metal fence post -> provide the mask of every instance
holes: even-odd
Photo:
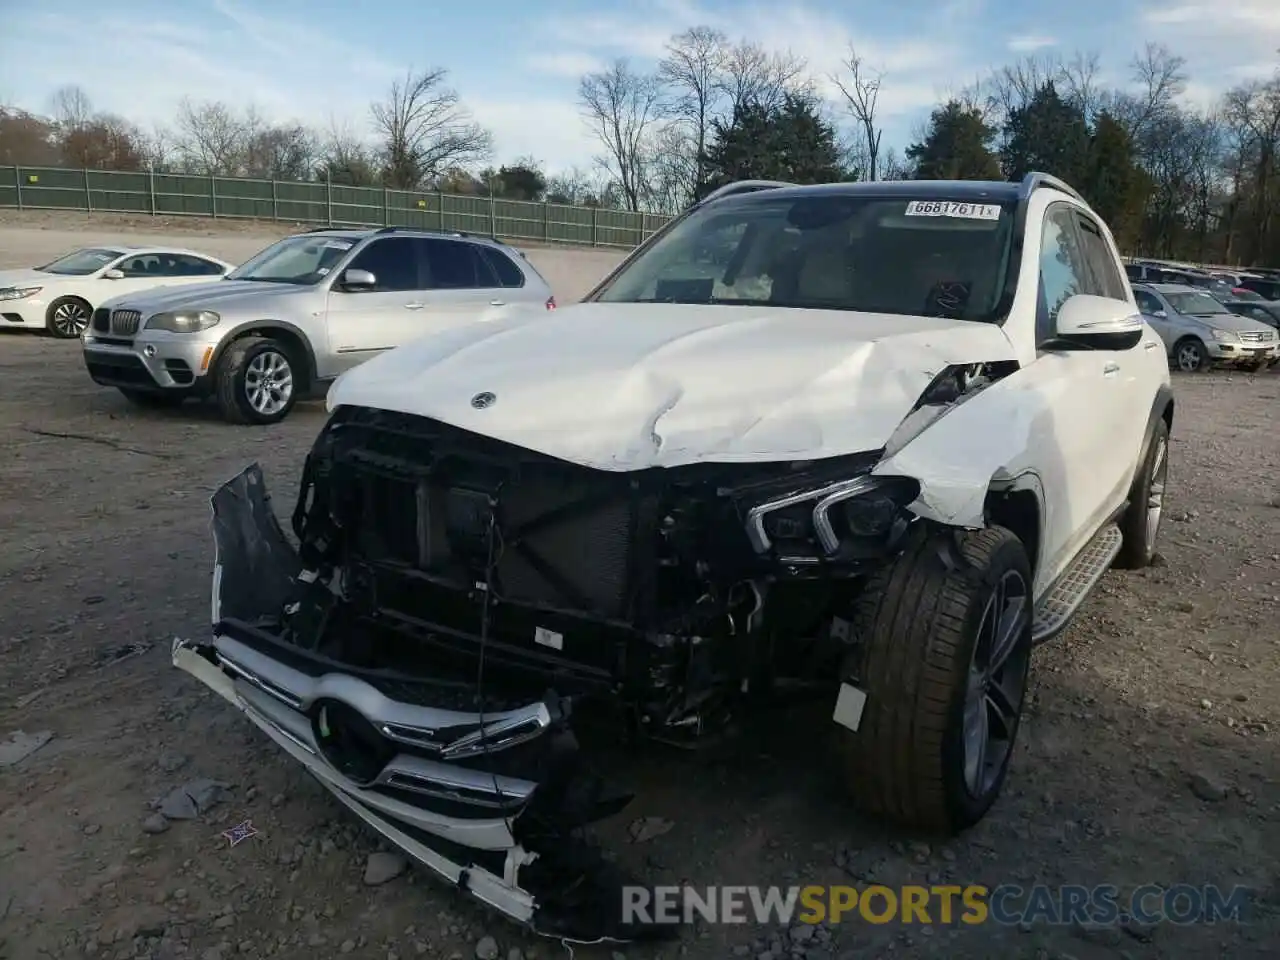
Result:
[[[93,212],[89,172],[88,167],[83,170],[86,205],[86,209],[89,214]]]
[[[327,179],[326,182],[326,225],[332,226],[333,222],[332,181]]]
[[[276,180],[272,179],[271,183],[272,187],[272,220],[274,221],[279,220],[278,201],[278,184]]]
[[[544,201],[544,241],[550,241],[550,205],[549,201]]]
[[[216,181],[216,175],[211,173],[210,178],[210,190],[211,210],[212,218],[217,219],[217,204]]]
[[[383,226],[390,226],[389,195],[389,188],[384,185],[383,194]]]
[[[153,217],[157,215],[157,207],[155,185],[155,181],[154,166],[149,165],[148,170],[148,183],[150,212]]]
[[[489,209],[490,231],[490,235],[496,238],[497,234],[496,227],[496,201],[494,196],[491,192],[489,199]]]
[[[598,246],[597,239],[598,208],[594,206],[591,209],[592,213],[591,220],[591,246]]]
[[[15,165],[14,169],[17,209],[23,210],[22,188],[21,181],[21,166]]]
[[[442,191],[437,191],[438,220],[439,224],[439,232],[443,233],[445,229],[444,195]]]

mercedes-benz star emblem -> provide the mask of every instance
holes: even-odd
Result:
[[[476,409],[485,409],[493,405],[496,401],[496,395],[491,392],[481,392],[472,397],[471,401],[471,406]]]

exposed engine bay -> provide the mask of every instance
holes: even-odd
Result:
[[[857,641],[855,602],[863,580],[886,563],[923,522],[907,509],[920,489],[914,479],[870,476],[883,451],[801,463],[715,464],[615,473],[575,465],[418,416],[344,406],[336,411],[308,456],[292,520],[296,549],[278,525],[256,463],[228,482],[213,498],[216,551],[212,642],[176,645],[174,661],[221,691],[363,819],[439,873],[541,933],[581,941],[633,939],[662,931],[627,927],[620,919],[622,874],[582,837],[581,827],[620,811],[631,797],[592,773],[584,740],[626,743],[642,737],[693,750],[727,729],[735,717],[798,693],[834,697]]]

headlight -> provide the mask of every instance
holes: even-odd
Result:
[[[145,324],[146,329],[161,330],[177,333],[191,333],[207,330],[220,322],[220,315],[211,311],[176,311],[156,314],[150,317]]]
[[[1239,340],[1238,336],[1235,332],[1214,328],[1210,331],[1214,339],[1221,342],[1233,342]]]
[[[33,287],[9,288],[0,288],[0,301],[22,299],[32,296],[40,292],[42,288],[38,286]]]
[[[871,545],[880,544],[890,533],[906,505],[919,494],[919,483],[908,478],[862,476],[759,504],[748,512],[747,523],[749,537],[757,551],[763,553],[777,545],[783,550],[818,548],[830,556],[839,552],[843,544],[855,542]]]

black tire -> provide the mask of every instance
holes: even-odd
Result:
[[[298,365],[287,347],[277,339],[250,336],[232,342],[226,349],[219,361],[215,372],[216,398],[222,417],[229,423],[263,425],[281,422],[289,413],[297,401],[299,377]],[[273,355],[282,359],[290,372],[290,383],[287,397],[281,406],[264,412],[250,401],[249,386],[255,360]]]
[[[118,388],[121,394],[132,404],[143,408],[154,409],[175,408],[182,405],[186,397],[180,394],[169,394],[123,388]]]
[[[1134,479],[1129,498],[1129,505],[1120,521],[1124,542],[1114,564],[1118,569],[1140,569],[1150,566],[1155,555],[1155,543],[1163,513],[1163,501],[1167,480],[1169,456],[1169,428],[1162,417],[1157,422]]]
[[[915,543],[867,585],[858,610],[861,644],[849,656],[843,676],[854,678],[867,697],[857,732],[840,727],[842,762],[848,789],[863,811],[907,828],[951,835],[972,826],[986,814],[1004,784],[1024,702],[1031,652],[1031,575],[1026,549],[1009,529],[993,527],[969,533],[940,535]],[[988,602],[994,604],[996,586],[1020,582],[1024,599],[1020,628],[1012,630],[1008,674],[999,681],[1011,691],[1007,746],[976,791],[966,782],[964,734],[971,671]],[[987,693],[975,699],[987,718]]]
[[[1182,339],[1176,343],[1172,352],[1172,358],[1177,369],[1187,373],[1203,372],[1208,369],[1211,364],[1211,359],[1203,343],[1198,337],[1189,336]]]
[[[64,296],[53,301],[46,310],[46,331],[49,336],[59,339],[78,339],[89,324],[92,314],[92,306],[86,301],[76,296]]]

